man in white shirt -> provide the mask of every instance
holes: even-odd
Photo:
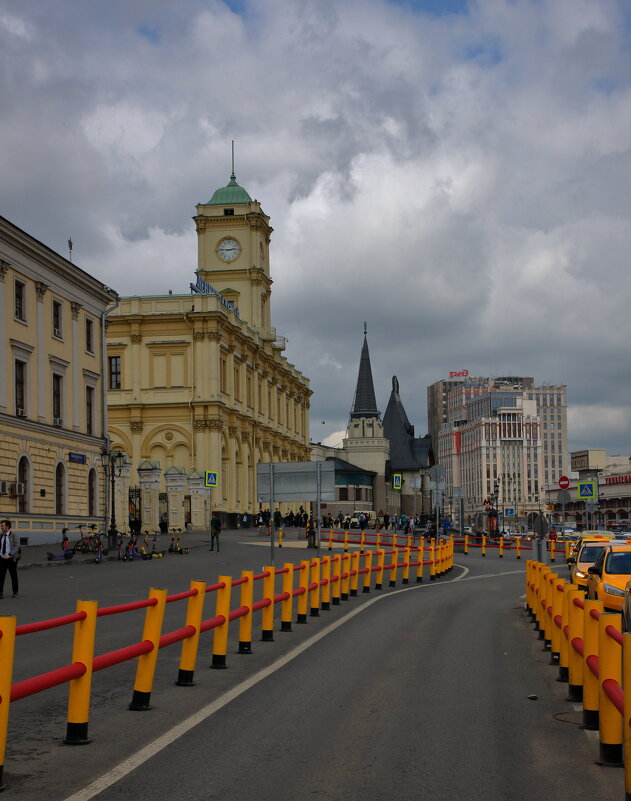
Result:
[[[18,549],[15,537],[11,530],[11,520],[5,519],[0,522],[1,533],[0,536],[0,599],[3,598],[3,590],[7,569],[11,577],[13,596],[14,598],[18,597],[18,584],[17,565]]]

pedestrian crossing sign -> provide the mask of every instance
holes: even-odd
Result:
[[[578,481],[577,484],[578,500],[595,500],[597,496],[596,485],[595,481]]]
[[[216,471],[205,471],[205,487],[217,487],[217,475],[218,475]]]
[[[393,474],[392,479],[392,486],[393,490],[401,490],[402,488],[402,475],[400,474]]]

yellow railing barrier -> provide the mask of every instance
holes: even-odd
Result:
[[[364,568],[366,569],[366,573],[364,574],[363,587],[363,593],[369,593],[372,581],[372,570],[373,552],[368,550],[365,554]]]
[[[341,600],[348,600],[350,587],[350,553],[345,553],[342,558],[342,564],[341,568],[342,572],[341,587]]]
[[[81,744],[89,742],[88,733],[88,726],[92,672],[96,626],[97,601],[77,601],[76,612],[85,612],[86,616],[83,620],[74,623],[74,632],[72,656],[72,664],[80,663],[86,667],[83,675],[70,681],[66,736],[64,741],[68,744]]]
[[[422,583],[423,579],[423,568],[425,541],[421,535],[417,549],[417,556],[416,561],[418,562],[416,572],[416,583]]]
[[[319,616],[320,606],[320,587],[321,565],[320,560],[316,558],[311,562],[310,580],[310,584],[314,585],[310,591],[310,616],[315,617]]]
[[[216,605],[215,612],[217,617],[222,616],[225,621],[214,629],[212,660],[211,661],[211,667],[215,669],[222,669],[226,668],[226,664],[230,602],[232,580],[231,576],[219,576],[218,583],[224,585],[217,590],[216,597]]]
[[[559,666],[558,681],[563,682],[569,682],[569,667],[570,649],[568,637],[564,633],[569,630],[570,598],[569,596],[571,592],[578,589],[577,585],[571,584],[567,582],[562,582],[563,592],[562,591],[561,628],[561,639],[559,653]]]
[[[291,561],[282,565],[286,572],[283,573],[282,590],[288,597],[283,600],[281,604],[281,632],[292,632],[293,610],[293,595],[294,573],[295,565]],[[331,558],[327,557],[327,561]]]
[[[591,656],[598,656],[598,635],[599,631],[598,620],[591,615],[592,610],[599,614],[604,611],[604,605],[602,601],[596,600],[584,600],[584,629],[583,640],[584,644],[583,659],[584,664],[583,673],[583,727],[589,730],[597,730],[599,726],[599,684],[598,679],[588,667],[588,661]]]
[[[562,620],[563,604],[563,587],[566,581],[556,577],[552,583],[552,616],[551,655],[551,664],[559,664],[562,636],[562,630],[560,626],[556,625],[556,617]]]
[[[486,539],[487,539],[485,535],[483,535],[482,538],[481,556],[486,558]]]
[[[359,575],[359,567],[361,555],[357,550],[351,555],[350,566],[351,570],[350,587],[350,597],[357,597],[358,593]]]
[[[464,555],[468,555],[469,550],[469,537],[468,535],[464,535],[464,546],[463,551]]]
[[[382,590],[384,568],[385,560],[385,552],[382,548],[377,551],[377,566],[375,588],[377,590]]]
[[[185,625],[195,629],[195,633],[182,641],[182,645],[178,675],[176,684],[180,686],[194,686],[194,673],[196,666],[199,643],[201,622],[203,618],[203,611],[206,592],[206,582],[193,580],[190,583],[190,591],[196,590],[195,594],[190,596],[188,600]]]
[[[584,601],[584,592],[580,589],[568,591],[568,638],[569,648],[568,671],[568,701],[583,701],[583,685],[584,665],[582,656],[573,648],[573,642],[577,640],[584,640],[584,616],[583,611],[574,601]]]
[[[346,531],[344,537],[344,551],[345,553],[348,552],[348,545],[349,533],[350,532]]]
[[[391,555],[391,567],[389,573],[389,587],[395,587],[396,583],[398,567],[398,556],[399,552],[397,547],[393,547]]]
[[[254,571],[241,571],[241,578],[246,580],[240,585],[240,606],[248,608],[248,612],[239,620],[239,642],[238,653],[243,654],[251,654],[253,619],[252,609],[254,592]]]
[[[299,596],[298,594],[297,613],[297,617],[296,622],[299,624],[307,624],[308,591],[310,568],[310,563],[307,559],[300,562],[299,588],[303,591]],[[335,559],[340,558],[336,556]]]
[[[500,535],[499,542],[499,558],[503,558],[504,554],[504,539],[502,535]]]
[[[332,606],[340,605],[340,588],[341,580],[340,582],[341,566],[341,558],[340,554],[336,554],[332,560],[332,587],[331,591],[332,595],[331,600]]]
[[[600,762],[607,765],[622,764],[623,749],[622,744],[622,717],[607,694],[604,689],[604,680],[614,681],[622,688],[622,662],[619,644],[607,632],[608,627],[621,635],[621,614],[601,613],[598,620],[599,698],[599,732]],[[631,692],[631,687],[626,687],[627,692]]]
[[[436,580],[436,572],[435,549],[435,541],[433,538],[430,542],[430,546],[429,550],[430,552],[429,556],[430,560],[430,580]]]
[[[3,776],[6,748],[9,714],[15,643],[16,618],[11,616],[0,617],[0,741],[0,790],[4,789]]]
[[[360,552],[362,555],[365,551],[365,532],[363,531],[361,533],[360,548]]]
[[[261,622],[261,640],[265,642],[270,642],[274,640],[274,626],[275,606],[274,602],[275,592],[275,567],[267,565],[263,569],[265,575],[263,579],[263,599],[270,599],[270,604],[262,609]]]
[[[412,547],[408,544],[403,550],[404,556],[404,564],[402,572],[402,584],[405,585],[409,584],[409,578]]]
[[[516,557],[517,559],[521,559],[521,539],[520,537],[516,537]]]
[[[330,551],[332,550],[333,538],[333,532],[332,528],[329,532],[329,536],[328,549]]]
[[[323,582],[321,596],[321,608],[325,611],[330,610],[331,600],[331,556],[327,556],[322,559],[322,564],[321,569]]]
[[[142,638],[143,642],[150,642],[154,648],[138,657],[137,671],[132,698],[128,708],[133,711],[146,711],[150,709],[150,701],[158,655],[167,595],[167,590],[151,588],[149,598],[155,598],[157,602],[154,606],[147,607]]]

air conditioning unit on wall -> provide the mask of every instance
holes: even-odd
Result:
[[[57,427],[62,427],[63,423],[63,419],[61,418],[53,418],[53,425]]]
[[[8,494],[16,496],[24,495],[25,490],[25,486],[23,482],[16,482],[9,485],[9,490]]]
[[[16,416],[21,417],[26,417],[26,412],[24,409],[18,408],[16,410]]]

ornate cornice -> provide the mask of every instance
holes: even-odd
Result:
[[[6,273],[10,266],[10,263],[2,259],[0,259],[0,281],[4,282],[5,276]]]
[[[132,334],[131,332],[130,338],[132,343],[139,343],[143,340],[141,334],[137,332],[133,332]]]
[[[207,421],[208,428],[212,431],[216,431],[220,432],[223,431],[224,425],[223,421],[220,419],[211,419]]]
[[[139,433],[143,431],[143,422],[141,421],[131,421],[130,424],[130,428],[132,433]]]
[[[209,331],[207,334],[209,340],[215,342],[220,342],[221,340],[221,333],[217,331]]]
[[[194,331],[193,335],[194,341],[198,342],[203,340],[205,336],[203,331]]]
[[[43,302],[46,293],[49,287],[44,283],[38,280],[35,284],[36,287],[37,299],[39,302]]]

